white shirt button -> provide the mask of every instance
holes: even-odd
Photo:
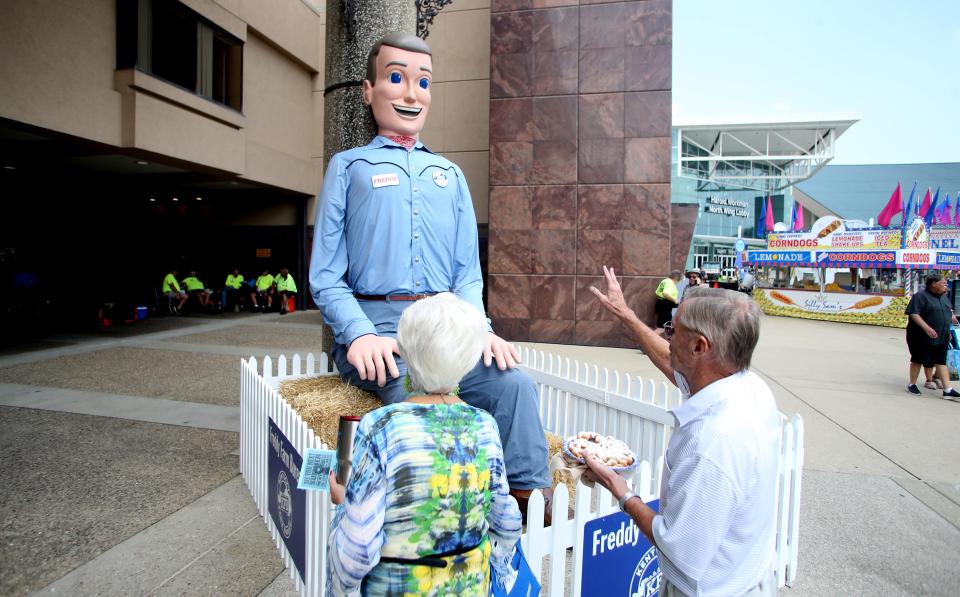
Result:
[[[418,255],[417,258],[416,256],[414,260],[416,264],[420,262],[420,258]]]
[[[421,286],[421,281],[416,281],[416,286]]]
[[[413,212],[414,215],[419,215],[419,213],[420,213],[418,209],[414,209]]]
[[[419,239],[420,237],[419,233],[415,233],[413,236],[414,239]]]

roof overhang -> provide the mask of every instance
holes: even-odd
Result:
[[[856,119],[789,122],[674,125],[679,135],[677,163],[678,176],[697,179],[700,191],[723,191],[749,189],[768,193],[782,190],[808,178],[833,159],[836,139],[855,123]]]

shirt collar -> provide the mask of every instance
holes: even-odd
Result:
[[[681,403],[679,407],[671,411],[677,422],[677,428],[681,427],[698,418],[712,406],[727,398],[725,390],[727,385],[747,374],[746,372],[740,372],[718,380],[708,385]]]
[[[388,147],[397,147],[406,150],[403,146],[388,138],[378,134],[371,143],[370,145],[375,148]],[[421,149],[430,153],[434,153],[428,148],[418,139],[413,149]]]

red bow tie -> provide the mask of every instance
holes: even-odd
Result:
[[[388,136],[389,139],[404,147],[409,151],[416,145],[417,139],[413,137],[404,135],[398,136]]]

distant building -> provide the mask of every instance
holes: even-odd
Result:
[[[758,234],[758,225],[763,204],[769,195],[775,222],[788,226],[794,202],[799,201],[804,210],[804,223],[809,226],[822,210],[813,208],[795,194],[797,185],[817,179],[834,157],[835,140],[857,121],[848,119],[773,123],[673,124],[671,199],[673,204],[695,206],[697,212],[686,267],[699,267],[704,263],[720,263],[721,269],[730,274],[733,268],[736,241],[740,237],[749,248],[765,246],[765,238]]]

